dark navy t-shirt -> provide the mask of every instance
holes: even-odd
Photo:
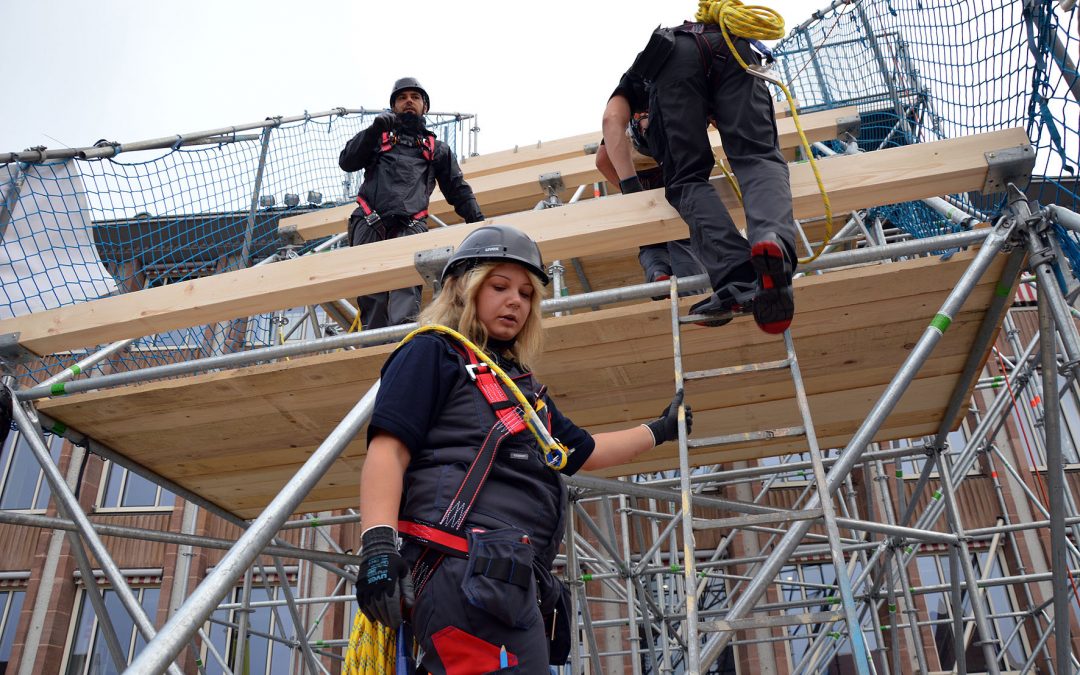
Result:
[[[449,394],[459,378],[466,377],[460,358],[449,343],[434,334],[418,335],[398,350],[382,369],[381,382],[368,432],[369,444],[375,429],[387,431],[403,442],[412,454],[422,448],[429,428],[433,425]],[[543,397],[551,415],[551,434],[573,451],[561,472],[570,476],[578,471],[591,454],[596,443],[589,433],[577,426],[559,411],[549,396]]]

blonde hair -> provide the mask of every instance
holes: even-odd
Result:
[[[422,311],[418,318],[419,325],[441,324],[456,330],[486,351],[489,335],[476,313],[476,299],[483,283],[494,269],[503,263],[485,262],[466,270],[461,276],[451,276],[447,278],[441,291],[427,308]],[[543,284],[534,273],[523,267],[534,289],[530,303],[530,313],[508,352],[520,365],[533,364],[542,349],[541,305]]]

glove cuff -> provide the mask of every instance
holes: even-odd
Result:
[[[621,192],[624,194],[628,194],[643,191],[643,187],[638,177],[636,175],[629,178],[620,180],[619,184]]]
[[[661,444],[667,440],[664,428],[664,422],[663,418],[659,418],[641,425],[649,430],[653,438],[653,448]]]
[[[386,525],[381,525],[372,527],[364,531],[361,536],[361,555],[367,555],[376,553],[397,552],[400,547],[400,539],[397,532],[392,526]]]

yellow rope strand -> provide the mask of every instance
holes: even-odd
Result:
[[[699,8],[695,17],[697,22],[718,24],[731,53],[744,70],[753,72],[736,49],[729,34],[747,39],[762,40],[775,40],[783,37],[785,28],[784,21],[780,14],[768,7],[753,5],[745,5],[739,0],[699,0]],[[782,90],[789,104],[791,115],[820,192],[824,206],[826,219],[826,236],[821,248],[808,258],[799,260],[804,264],[817,259],[833,237],[833,217],[831,204],[808,140],[801,125],[794,100],[788,88],[778,79],[768,78]],[[741,193],[736,189],[741,202]]]
[[[514,382],[499,366],[476,345],[463,335],[448,327],[440,325],[427,325],[416,329],[403,338],[398,346],[403,345],[419,334],[427,332],[437,332],[451,336],[474,352],[479,360],[488,365],[491,369],[509,389],[525,413],[527,426],[535,437],[546,457],[555,454],[559,459],[558,465],[547,464],[557,471],[565,466],[569,452],[565,445],[553,438],[531,404]]]
[[[342,669],[342,675],[393,675],[396,658],[396,631],[368,619],[361,611],[357,610]]]

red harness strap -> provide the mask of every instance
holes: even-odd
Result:
[[[409,536],[425,547],[412,569],[416,595],[420,594],[445,555],[468,556],[467,541],[463,535],[466,519],[494,464],[499,448],[504,440],[526,429],[523,413],[517,405],[511,401],[488,365],[480,361],[470,349],[456,343],[454,347],[467,361],[466,370],[496,414],[498,419],[488,432],[459,487],[438,524],[399,520],[398,527],[400,533]]]
[[[471,350],[465,349],[466,355],[470,362],[466,367],[467,372],[477,385],[485,399],[489,403],[500,420],[512,435],[524,430],[526,426],[522,412],[518,409],[516,404],[510,400],[495,374],[486,363],[480,361]]]
[[[422,140],[417,140],[417,145],[421,150],[422,157],[428,162],[432,162],[434,158],[436,138],[432,135],[426,135]],[[369,220],[369,224],[374,224],[380,217],[358,193],[356,200],[365,217]],[[398,142],[397,137],[389,132],[383,132],[380,141],[379,152],[387,152]],[[429,210],[425,208],[411,216],[412,220],[418,221],[429,216]]]

